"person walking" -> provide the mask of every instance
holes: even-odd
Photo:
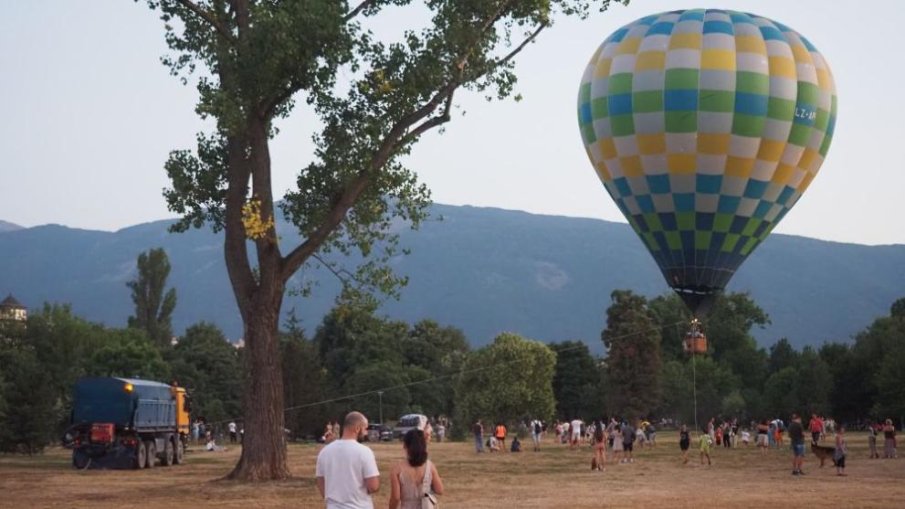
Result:
[[[622,428],[623,446],[625,459],[622,462],[629,463],[633,463],[633,446],[636,439],[636,431],[628,422]]]
[[[362,413],[353,411],[345,416],[341,437],[327,445],[318,454],[316,462],[316,481],[318,489],[326,504],[326,509],[373,509],[373,502],[370,496],[379,490],[380,482],[378,469],[373,451],[359,442],[367,433],[368,420]]]
[[[769,437],[770,430],[770,426],[765,418],[757,426],[757,441],[756,445],[760,448],[762,455],[766,455],[770,442]]]
[[[435,466],[428,458],[427,443],[424,431],[420,429],[411,429],[403,436],[403,447],[405,454],[405,459],[399,462],[392,467],[390,478],[391,484],[391,492],[388,505],[389,509],[422,509],[425,497],[429,498],[436,506],[436,495],[442,495],[444,491],[443,482]]]
[[[607,437],[603,421],[597,421],[594,426],[594,456],[596,461],[597,471],[606,471],[606,455]]]
[[[478,419],[473,426],[473,433],[475,441],[475,445],[476,453],[480,453],[484,452],[483,426],[480,419]]]
[[[711,436],[707,433],[703,433],[700,438],[699,448],[700,452],[700,462],[703,466],[705,457],[706,457],[707,463],[708,466],[712,464],[710,453],[712,441]]]
[[[812,413],[808,428],[811,434],[812,444],[817,445],[823,432],[823,424],[821,420],[817,417],[816,413]]]
[[[792,414],[792,419],[788,429],[793,455],[793,459],[792,463],[793,467],[792,475],[804,475],[802,468],[804,453],[804,429],[800,417],[796,414]]]
[[[237,427],[236,422],[232,421],[228,423],[228,427],[229,437],[230,443],[235,444],[238,440]]]
[[[580,419],[576,418],[571,421],[570,426],[571,437],[570,438],[570,449],[580,446],[581,432],[581,428],[583,423]]]
[[[683,424],[680,429],[679,434],[679,445],[682,452],[683,464],[688,464],[688,451],[690,447],[690,435],[688,431],[687,426]]]
[[[543,423],[539,419],[535,419],[531,422],[530,426],[534,449],[532,449],[536,452],[540,451],[540,447],[543,433]]]
[[[884,458],[893,458],[893,459],[897,457],[896,438],[895,428],[891,419],[887,418],[882,429],[884,434]]]
[[[614,463],[618,460],[619,463],[624,463],[625,461],[623,440],[622,429],[621,425],[616,424],[613,430],[613,447]]]
[[[845,438],[845,425],[840,425],[836,433],[835,440],[834,460],[838,476],[845,476],[845,463],[847,452],[847,446]]]

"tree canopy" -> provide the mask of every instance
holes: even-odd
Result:
[[[470,423],[479,418],[489,421],[511,422],[528,417],[546,419],[552,418],[555,408],[552,381],[556,360],[556,354],[543,343],[525,339],[512,333],[503,333],[496,337],[492,344],[471,353],[466,360],[455,387],[458,415],[457,422]]]

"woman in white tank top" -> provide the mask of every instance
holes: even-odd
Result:
[[[399,462],[392,467],[391,474],[391,492],[389,502],[389,509],[422,509],[422,501],[426,495],[441,495],[443,491],[443,484],[434,464],[427,459],[427,446],[423,430],[414,429],[407,432],[403,440],[404,450],[406,454],[406,459]]]

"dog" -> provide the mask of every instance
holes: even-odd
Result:
[[[835,447],[823,446],[812,443],[811,446],[811,451],[819,458],[820,462],[820,467],[822,468],[826,460],[828,459],[832,460],[833,466],[836,466],[836,462],[834,458],[835,451]]]

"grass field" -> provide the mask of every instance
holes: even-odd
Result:
[[[868,460],[866,434],[849,434],[848,477],[837,477],[829,461],[823,469],[810,451],[806,457],[804,477],[791,476],[789,449],[771,450],[764,457],[755,447],[728,450],[713,447],[713,466],[701,466],[695,455],[687,466],[682,464],[675,435],[661,432],[658,447],[637,451],[634,464],[609,464],[605,473],[590,471],[590,449],[570,450],[549,440],[540,453],[528,452],[476,455],[470,443],[432,443],[430,451],[448,491],[441,499],[442,508],[556,508],[641,507],[649,508],[826,506],[831,507],[905,507],[905,460]],[[323,507],[314,484],[314,462],[320,445],[291,445],[288,451],[294,480],[250,485],[217,480],[229,472],[240,452],[234,447],[225,452],[189,452],[185,466],[136,471],[77,471],[70,467],[69,450],[52,449],[36,457],[0,456],[0,508],[140,508]],[[381,473],[386,474],[403,451],[398,443],[373,444]],[[390,483],[384,476],[380,492],[374,498],[376,508],[386,507]]]

